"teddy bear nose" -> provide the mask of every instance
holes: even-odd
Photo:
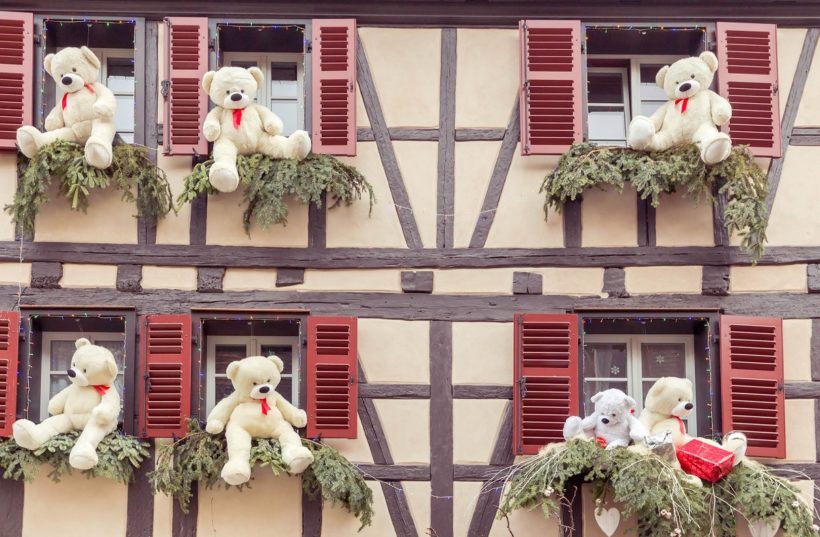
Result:
[[[688,410],[689,410],[693,409],[693,405],[692,403],[688,403],[685,405],[685,409]]]
[[[687,82],[678,87],[679,91],[684,92],[688,91],[691,87],[691,83]]]
[[[261,393],[267,393],[270,391],[270,387],[266,385],[261,387],[260,386],[259,391]]]
[[[68,376],[72,378],[76,377],[76,373],[73,369],[69,369],[67,372]]]
[[[242,95],[239,93],[233,93],[230,98],[231,98],[232,101],[239,101],[242,99]]]
[[[73,81],[72,77],[65,75],[61,80],[62,84],[67,85],[71,85]]]
[[[607,418],[602,418],[602,423],[607,424],[608,424],[610,420]]]

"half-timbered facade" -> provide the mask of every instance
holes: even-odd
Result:
[[[132,217],[134,209],[115,192],[95,191],[87,212],[72,211],[55,191],[38,216],[33,237],[18,232],[6,212],[0,216],[0,435],[8,436],[14,418],[43,418],[49,395],[60,386],[65,344],[81,335],[115,351],[122,369],[123,431],[161,443],[184,434],[187,416],[203,417],[229,388],[223,367],[238,356],[274,352],[287,361],[280,392],[309,413],[308,437],[320,437],[362,468],[374,492],[376,516],[364,536],[496,537],[508,535],[508,521],[495,519],[501,490],[484,484],[494,473],[559,438],[565,417],[583,412],[590,395],[609,386],[629,391],[639,402],[655,377],[674,375],[693,380],[697,405],[687,427],[703,437],[738,428],[750,437],[749,453],[794,480],[816,506],[820,474],[820,223],[816,170],[820,162],[820,8],[813,2],[505,2],[219,2],[213,1],[5,0],[0,17],[0,202],[11,203],[19,170],[13,135],[19,124],[40,124],[57,97],[42,64],[43,55],[69,45],[105,50],[103,75],[118,97],[120,137],[148,147],[178,194],[191,170],[210,150],[200,128],[209,104],[198,83],[205,72],[225,65],[259,66],[267,83],[256,99],[278,113],[288,129],[307,129],[315,151],[335,155],[360,170],[374,188],[377,202],[332,208],[290,202],[287,226],[242,229],[242,191],[201,197],[156,223]],[[770,180],[768,248],[756,266],[723,227],[721,204],[664,194],[657,209],[631,189],[591,191],[545,219],[540,183],[571,144],[585,139],[624,145],[629,119],[658,105],[653,76],[659,65],[705,50],[715,51],[721,63],[716,86],[735,108],[728,130],[736,143],[748,144]],[[249,490],[199,489],[186,515],[168,497],[151,495],[146,463],[130,486],[75,475],[55,485],[42,473],[32,484],[0,480],[0,536],[157,537],[264,535],[331,537],[355,535],[359,521],[302,493],[299,480],[257,469]],[[559,520],[546,520],[539,511],[514,513],[509,529],[515,536],[603,536],[593,520],[589,491],[581,486]],[[88,528],[79,512],[95,512],[103,523]]]

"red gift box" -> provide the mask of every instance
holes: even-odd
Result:
[[[692,439],[677,450],[677,457],[683,470],[688,473],[694,475],[707,482],[714,483],[726,476],[732,469],[734,465],[734,453],[720,447],[705,442],[699,439]]]

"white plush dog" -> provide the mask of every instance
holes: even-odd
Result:
[[[596,439],[608,449],[629,446],[631,441],[639,442],[643,440],[647,433],[646,429],[633,414],[636,404],[634,400],[619,389],[608,389],[594,395],[591,400],[595,407],[595,411],[584,419],[574,415],[568,418],[564,427],[564,436],[567,440],[580,436],[591,437]]]

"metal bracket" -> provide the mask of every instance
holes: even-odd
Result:
[[[517,382],[521,399],[527,398],[526,397],[527,393],[526,382],[525,378],[521,377]]]
[[[170,80],[163,80],[160,82],[161,90],[161,94],[166,100],[169,96],[170,92],[170,84],[171,84]]]

